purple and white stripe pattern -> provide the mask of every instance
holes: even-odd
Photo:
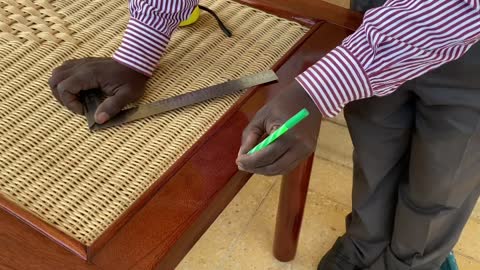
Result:
[[[197,0],[130,0],[129,5],[131,16],[121,44],[119,48],[115,53],[113,57],[115,60],[148,76],[151,76],[160,59],[164,54],[172,33],[178,26],[180,22],[187,19],[199,1]]]
[[[449,61],[455,60],[464,54],[472,45],[480,39],[480,0],[388,0],[384,6],[368,11],[365,15],[363,24],[356,32],[343,41],[342,45],[332,51],[298,77],[297,80],[309,94],[325,117],[334,117],[343,109],[344,105],[352,101],[373,96],[381,96],[390,94],[406,81],[417,77]]]
[[[368,11],[365,15],[363,24],[355,33],[343,41],[342,45],[332,51],[296,79],[310,95],[324,116],[333,117],[341,111],[345,104],[359,99],[390,94],[406,81],[419,76],[449,61],[459,58],[476,42],[480,39],[480,0],[388,0],[384,6]],[[187,19],[199,0],[131,0],[129,5],[131,17],[120,48],[115,52],[114,57],[117,61],[150,77],[164,53],[173,31],[177,28],[180,22]]]

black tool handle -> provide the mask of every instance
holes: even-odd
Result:
[[[97,89],[91,89],[93,90],[82,91],[80,97],[82,104],[83,102],[84,109],[84,113],[86,117],[88,124],[89,128],[92,129],[96,123],[95,120],[95,114],[96,110],[101,103],[103,99],[103,94],[101,90]]]

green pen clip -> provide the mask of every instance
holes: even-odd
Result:
[[[275,131],[267,137],[261,142],[249,151],[248,154],[253,154],[265,148],[269,145],[274,142],[281,136],[294,127],[309,115],[309,114],[308,110],[304,108],[288,120],[281,126]]]

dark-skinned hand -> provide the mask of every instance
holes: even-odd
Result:
[[[99,106],[95,114],[95,119],[97,123],[101,124],[107,121],[114,116],[126,105],[137,100],[143,96],[148,78],[147,76],[117,62],[111,58],[86,58],[82,59],[76,59],[67,61],[53,70],[49,83],[52,92],[56,99],[74,113],[80,114],[84,114],[83,106],[78,97],[82,91],[93,89],[99,89],[108,97]]]
[[[286,87],[262,108],[255,116],[243,132],[242,143],[237,160],[237,164],[240,170],[265,175],[281,175],[286,174],[298,166],[300,162],[309,156],[315,149],[321,115],[318,109],[306,91],[295,81]],[[290,130],[264,149],[251,155],[246,153],[260,142],[264,135],[269,135],[294,115],[303,108],[306,108],[311,114],[299,124]]]

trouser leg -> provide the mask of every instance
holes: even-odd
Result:
[[[370,99],[353,103],[346,108],[346,116],[355,149],[354,189],[353,194],[353,210],[347,221],[347,234],[342,240],[348,248],[347,253],[360,266],[367,266],[377,257],[370,269],[437,269],[455,244],[478,198],[480,177],[480,130],[479,126],[480,96],[480,44],[477,44],[463,57],[423,76],[406,85],[410,86],[388,97]]]
[[[480,190],[480,44],[476,44],[461,60],[446,65],[418,79],[415,86],[416,102],[415,126],[412,142],[408,181],[401,182],[400,187],[391,244],[385,256],[387,269],[408,269],[423,270],[438,269],[445,258],[455,245],[477,201]]]
[[[347,254],[357,266],[369,266],[385,249],[389,245],[393,229],[393,221],[397,196],[397,188],[400,180],[407,177],[406,173],[408,166],[411,132],[414,122],[414,105],[413,98],[406,84],[394,94],[386,97],[361,100],[350,104],[346,107],[345,115],[354,146],[354,174],[352,198],[352,212],[347,218],[347,234],[342,240]]]

